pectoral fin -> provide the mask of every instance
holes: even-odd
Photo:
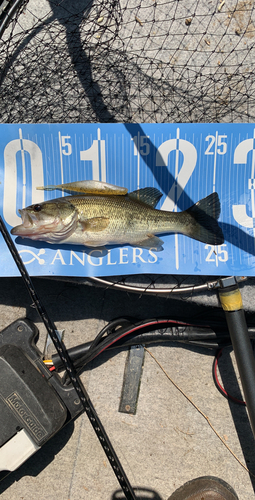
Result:
[[[163,240],[152,234],[148,234],[146,239],[139,241],[135,243],[136,246],[149,249],[152,248],[156,251],[161,251],[163,250],[162,245],[164,244]]]
[[[129,191],[125,188],[117,186],[107,183],[98,181],[88,180],[79,181],[64,184],[56,185],[51,185],[39,187],[35,188],[38,190],[47,190],[49,191],[58,189],[75,192],[79,192],[87,194],[102,195],[125,195]]]
[[[97,232],[102,231],[108,227],[109,223],[109,218],[105,217],[93,217],[95,218],[88,219],[84,221],[80,222],[83,231],[92,232]]]

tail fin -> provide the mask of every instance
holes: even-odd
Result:
[[[194,238],[204,243],[214,245],[219,245],[224,243],[224,237],[221,229],[219,226],[217,221],[219,217],[221,208],[219,199],[218,194],[215,192],[205,198],[201,200],[189,208],[186,212],[188,214],[192,217],[193,221],[190,227],[190,231],[189,236]]]

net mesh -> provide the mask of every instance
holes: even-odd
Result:
[[[19,2],[19,7],[2,35],[0,42],[0,89],[1,97],[0,118],[1,122],[140,122],[245,122],[254,121],[255,115],[254,51],[255,19],[254,4],[252,0],[236,1],[214,1],[196,0],[187,2],[174,0],[95,0],[63,1],[47,0]]]

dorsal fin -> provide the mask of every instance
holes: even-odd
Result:
[[[152,208],[156,208],[155,207],[159,201],[162,196],[162,194],[158,189],[150,187],[146,187],[146,188],[139,189],[130,193],[128,193],[128,197],[132,199],[137,200],[141,202],[146,204]]]

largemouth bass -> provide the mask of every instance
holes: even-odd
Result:
[[[84,245],[88,247],[99,247],[107,245],[117,245],[128,244],[146,248],[162,249],[163,242],[157,235],[173,233],[180,233],[207,244],[219,245],[224,242],[223,234],[217,222],[220,214],[220,201],[217,193],[213,193],[182,212],[170,212],[154,209],[162,195],[156,188],[144,188],[125,195],[125,188],[118,195],[114,189],[97,195],[89,194],[90,190],[80,188],[79,182],[79,192],[84,191],[83,194],[67,196],[35,204],[23,209],[19,210],[23,223],[13,228],[10,232],[14,235],[55,244],[63,244]],[[59,186],[58,188],[75,190],[75,183]],[[100,193],[100,183],[96,183],[98,193],[98,184]],[[47,189],[54,189],[53,185]]]

